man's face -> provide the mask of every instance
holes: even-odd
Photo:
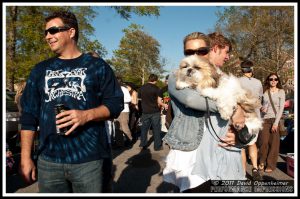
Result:
[[[60,54],[65,50],[67,45],[70,43],[71,39],[71,37],[70,28],[66,28],[64,24],[60,18],[55,18],[46,23],[46,25],[45,30],[49,30],[49,31],[45,33],[45,38],[52,51],[58,54]],[[51,31],[51,29],[56,29],[56,31]],[[57,27],[60,28],[58,32],[58,30]]]
[[[215,64],[218,67],[222,67],[225,63],[225,62],[229,60],[230,57],[229,52],[229,47],[227,46],[224,48],[220,48],[216,46],[215,47],[214,46],[210,52],[211,55],[212,53],[212,58],[211,62]]]
[[[184,48],[185,52],[187,50],[195,50],[200,49],[204,47],[208,47],[207,46],[204,40],[200,39],[195,39],[191,40],[188,40],[185,45],[185,50]],[[202,57],[208,58],[208,53],[205,55],[198,55]]]

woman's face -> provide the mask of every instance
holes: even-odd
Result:
[[[271,75],[268,80],[269,80],[270,86],[272,87],[276,87],[278,83],[278,77],[275,75]]]

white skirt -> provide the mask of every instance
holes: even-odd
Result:
[[[183,190],[194,188],[200,185],[206,181],[208,181],[202,178],[198,175],[191,174],[196,161],[196,153],[197,149],[192,151],[183,151],[171,149],[168,154],[166,158],[166,166],[163,171],[163,180],[166,182],[171,183],[177,186],[180,190],[180,192],[185,191]]]

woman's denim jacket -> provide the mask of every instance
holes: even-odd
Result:
[[[206,109],[206,105],[205,98],[200,95],[196,90],[188,88],[183,89],[179,90],[176,89],[176,78],[174,72],[170,74],[168,81],[168,89],[171,99],[174,116],[168,132],[163,139],[172,149],[187,151],[195,150],[199,145],[203,135],[205,119]],[[210,100],[208,100],[210,112],[217,112],[217,108],[214,102]]]

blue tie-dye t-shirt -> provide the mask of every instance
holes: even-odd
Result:
[[[123,93],[110,66],[102,58],[96,58],[88,54],[83,54],[77,58],[64,60],[56,57],[44,61],[36,65],[31,72],[21,99],[22,111],[21,121],[22,130],[31,130],[36,132],[39,126],[39,149],[41,157],[46,160],[59,163],[81,163],[99,159],[109,157],[109,147],[107,140],[104,121],[95,121],[89,122],[82,126],[77,127],[69,136],[57,135],[56,130],[54,105],[59,104],[63,104],[70,109],[85,110],[92,109],[104,104],[109,110],[112,118],[116,118],[123,109]]]

